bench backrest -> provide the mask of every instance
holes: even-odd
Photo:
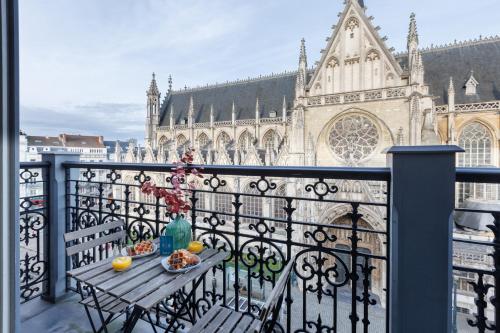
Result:
[[[295,263],[295,258],[293,255],[292,257],[281,273],[280,277],[261,310],[260,316],[260,320],[262,323],[259,332],[272,332],[277,321],[279,316],[280,309],[284,299],[285,289],[289,280],[292,268]]]
[[[69,245],[66,249],[67,256],[71,256],[84,251],[109,243],[121,240],[126,236],[126,232],[124,230],[124,220],[117,220],[105,223],[99,225],[70,232],[64,234],[64,239],[66,243],[79,239],[108,232],[111,233],[77,244]]]

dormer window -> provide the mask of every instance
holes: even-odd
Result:
[[[276,111],[272,111],[269,113],[269,117],[272,118],[276,118],[277,116],[277,112]]]
[[[473,74],[473,71],[471,71],[470,76],[466,83],[465,84],[465,95],[469,96],[478,94],[477,93],[477,87],[479,83],[478,82],[475,78]]]
[[[181,126],[182,125],[185,125],[187,122],[186,118],[182,118],[180,121]]]

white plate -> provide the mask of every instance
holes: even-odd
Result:
[[[185,272],[194,268],[198,267],[201,263],[202,261],[200,257],[196,255],[193,256],[196,256],[198,259],[198,263],[195,265],[193,265],[187,266],[181,269],[176,270],[172,269],[170,265],[168,264],[168,260],[170,256],[167,257],[162,259],[161,261],[161,265],[163,266],[165,270],[171,273],[180,273]]]
[[[130,256],[133,258],[139,258],[149,256],[154,254],[158,251],[159,247],[156,243],[153,243],[153,251],[149,253],[140,255]],[[124,248],[122,248],[121,253],[122,256],[129,256],[127,249],[128,248],[132,247],[133,246],[128,246]]]

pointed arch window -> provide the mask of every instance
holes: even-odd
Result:
[[[463,167],[489,167],[493,165],[493,143],[492,136],[488,128],[479,122],[473,122],[464,126],[459,136],[458,140],[459,146],[463,148],[466,152],[458,154],[458,158],[457,165]],[[478,199],[488,199],[496,200],[499,196],[500,187],[495,184],[459,183],[459,203],[471,198]]]
[[[231,140],[229,135],[225,132],[221,132],[218,136],[217,138],[217,142],[216,146],[217,150],[219,150],[226,147],[229,144],[230,140]]]
[[[253,144],[253,137],[248,131],[244,131],[240,136],[238,140],[238,148],[242,151],[246,151],[250,149],[250,148]]]
[[[182,134],[178,135],[180,136],[177,136],[176,142],[177,140],[177,146],[180,147],[184,146],[187,142],[187,141],[186,137]]]
[[[263,145],[267,152],[268,148],[269,149],[276,152],[278,150],[281,139],[279,135],[276,131],[271,129],[266,132],[263,138]]]
[[[206,133],[201,133],[198,137],[197,140],[198,145],[200,149],[205,149],[209,142],[209,138]]]

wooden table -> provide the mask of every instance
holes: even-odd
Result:
[[[184,298],[177,312],[181,313],[183,308],[187,308],[188,302],[195,292],[205,273],[228,257],[228,253],[206,248],[199,256],[203,260],[199,266],[184,273],[168,273],[160,264],[162,257],[157,254],[133,260],[132,267],[123,272],[115,272],[111,266],[112,258],[73,270],[67,273],[79,283],[84,284],[90,288],[92,296],[90,300],[98,311],[105,330],[108,319],[104,319],[102,312],[116,313],[129,308],[133,308],[132,314],[128,318],[124,327],[126,332],[130,332],[142,316],[146,315],[151,324],[155,328],[150,316],[150,311],[167,298],[179,291],[190,282],[194,282],[191,291]],[[177,319],[175,313],[167,329],[168,331]]]

